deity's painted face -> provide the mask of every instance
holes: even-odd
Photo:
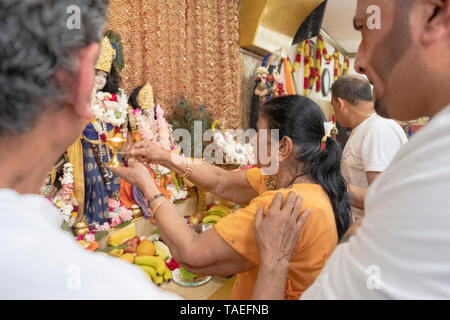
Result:
[[[96,70],[95,81],[95,85],[96,91],[100,91],[101,90],[105,87],[106,83],[107,73],[104,71],[100,70]]]

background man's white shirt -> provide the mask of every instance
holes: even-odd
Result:
[[[401,126],[393,120],[383,118],[374,113],[353,130],[347,142],[343,152],[342,169],[343,175],[349,184],[366,189],[368,188],[368,182],[366,172],[383,172],[389,165],[402,146],[406,144],[408,140],[406,135]],[[361,218],[364,216],[364,211],[353,207],[352,210],[354,217]]]
[[[2,255],[0,266],[0,299],[158,299],[181,299],[177,296],[161,290],[151,283],[143,271],[123,260],[87,251],[77,244],[73,236],[60,228],[62,221],[61,215],[47,199],[34,195],[28,195],[22,196],[11,190],[5,189],[0,189],[0,215],[2,230],[2,240],[0,244],[0,251]]]
[[[302,299],[444,299],[450,298],[450,172],[450,105],[442,111],[401,150],[388,168],[369,189],[366,198],[366,215],[357,233],[347,244],[339,245],[312,286],[303,294]]]

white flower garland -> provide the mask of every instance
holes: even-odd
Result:
[[[66,163],[64,166],[64,172],[63,177],[59,178],[62,185],[62,189],[58,193],[52,202],[60,211],[64,220],[71,226],[75,223],[75,219],[72,214],[74,207],[78,205],[76,198],[72,196],[74,180],[73,173],[74,169],[72,163]]]
[[[120,109],[116,111],[114,110],[104,108],[103,101],[108,100],[113,96],[109,93],[100,91],[96,93],[92,103],[91,107],[94,113],[95,118],[100,121],[111,124],[118,127],[125,123],[127,115],[127,97],[123,90],[120,87],[117,97],[117,101]]]
[[[223,135],[220,131],[214,132],[214,141],[217,147],[222,150],[225,156],[228,163],[232,163],[243,166],[248,165],[255,164],[255,157],[252,145],[250,144],[244,144],[238,143],[230,133],[226,131]]]

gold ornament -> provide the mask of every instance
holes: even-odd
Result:
[[[110,74],[112,63],[116,56],[116,52],[112,46],[108,37],[104,37],[101,43],[101,45],[100,54],[95,67],[96,69],[104,71]]]
[[[144,215],[142,212],[141,208],[137,205],[132,205],[131,208],[133,219],[135,219]]]
[[[106,167],[110,168],[119,168],[123,166],[120,162],[118,158],[118,153],[120,148],[124,145],[126,141],[123,137],[121,133],[119,132],[112,138],[107,138],[107,139],[105,144],[110,148],[113,154],[113,158],[106,164]],[[116,194],[116,200],[119,200],[119,196],[120,195]]]
[[[137,99],[137,101],[143,111],[144,110],[149,108],[153,109],[154,107],[154,99],[152,86],[151,86],[147,83],[139,92]]]
[[[80,223],[76,223],[73,227],[73,231],[75,235],[76,236],[88,234],[89,232],[88,224],[85,222],[78,222]]]
[[[264,187],[266,191],[274,191],[278,189],[277,183],[275,179],[271,176],[266,176],[264,180]]]
[[[339,134],[339,130],[337,129],[336,124],[331,131],[331,135],[333,136],[337,136]]]

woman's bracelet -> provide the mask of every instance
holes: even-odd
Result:
[[[188,179],[191,174],[193,170],[193,161],[190,159],[186,159],[187,168],[185,172],[181,175],[181,178]]]
[[[154,195],[151,199],[148,200],[148,203],[149,205],[155,200],[162,197],[165,198],[165,197],[166,196],[161,193],[159,194]]]

